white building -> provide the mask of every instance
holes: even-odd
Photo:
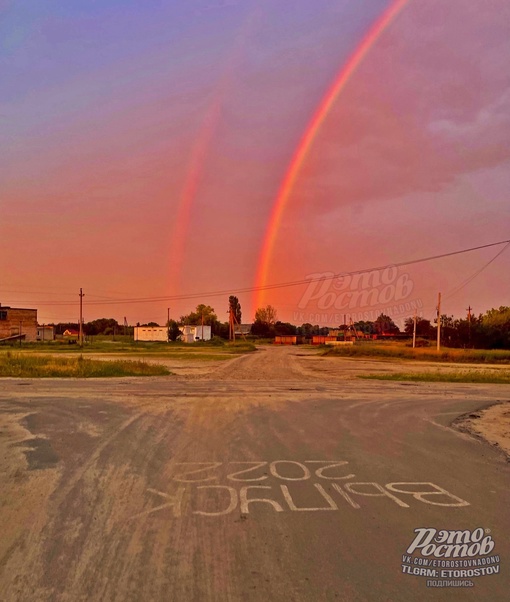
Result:
[[[187,325],[178,327],[183,334],[178,338],[181,342],[192,343],[201,340],[209,341],[212,337],[211,329],[210,325]],[[159,342],[168,342],[168,327],[159,327],[139,326],[134,328],[134,340],[144,342],[158,341]]]
[[[38,325],[37,328],[37,332],[36,341],[53,341],[55,338],[55,330],[54,326]]]
[[[178,326],[182,333],[180,340],[187,343],[192,343],[199,340],[203,340],[207,341],[211,340],[211,325],[186,325],[184,326]]]
[[[157,341],[168,342],[168,327],[156,327],[142,326],[134,327],[134,341]]]

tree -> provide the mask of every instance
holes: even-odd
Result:
[[[478,329],[482,338],[484,347],[499,349],[510,349],[510,307],[500,305],[499,309],[492,309],[486,312],[482,317]]]
[[[182,332],[179,328],[179,327],[176,321],[172,319],[170,319],[168,323],[168,335],[169,341],[175,341],[181,336]]]
[[[310,323],[304,323],[299,327],[297,328],[297,332],[298,334],[307,338],[311,338],[315,333],[314,330],[314,326]]]
[[[400,332],[399,328],[396,325],[390,317],[382,313],[381,313],[374,323],[375,329],[378,334],[396,334]]]
[[[255,313],[255,322],[259,322],[264,323],[268,325],[274,325],[277,320],[277,311],[272,305],[268,305],[262,308],[258,308]]]
[[[229,298],[229,312],[232,311],[235,322],[240,325],[241,323],[242,312],[241,311],[241,306],[237,297],[232,295]]]
[[[417,317],[416,326],[416,335],[421,337],[430,338],[434,336],[435,330],[430,321],[426,319]],[[414,330],[414,318],[410,317],[405,320],[404,332],[409,335],[412,335]]]
[[[297,333],[297,329],[295,325],[289,323],[285,323],[280,321],[277,321],[274,326],[275,334],[280,336],[285,335],[294,335]]]
[[[371,335],[378,332],[375,322],[369,321],[358,321],[353,324],[354,330],[355,328],[356,333],[361,332],[366,335]]]
[[[256,321],[252,324],[251,331],[252,334],[258,337],[265,338],[269,338],[274,336],[275,334],[274,326],[266,323],[259,320],[254,320]]]
[[[218,319],[214,309],[210,306],[202,304],[198,304],[194,312],[180,317],[180,323],[187,325],[199,325],[203,323],[211,326],[218,322]]]
[[[510,321],[510,307],[506,306],[500,306],[499,309],[492,309],[487,311],[482,318],[484,325],[498,327],[507,325]]]

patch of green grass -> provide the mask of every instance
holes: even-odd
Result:
[[[85,342],[83,347],[58,340],[44,343],[27,343],[17,350],[21,353],[39,353],[44,352],[72,354],[78,355],[96,353],[132,353],[133,355],[152,354],[178,359],[186,359],[191,358],[198,354],[212,355],[216,354],[242,354],[251,352],[256,350],[255,345],[249,342],[242,341],[229,342],[215,337],[210,341],[198,341],[194,343],[172,342],[136,342],[132,340],[103,340],[95,339],[91,342]]]
[[[103,361],[87,359],[80,356],[76,358],[65,358],[49,356],[41,356],[17,354],[8,352],[0,355],[0,377],[40,378],[69,377],[79,378],[102,377],[149,376],[157,376],[170,374],[167,368],[161,365],[147,363],[139,361],[125,361],[121,360]]]
[[[493,371],[486,370],[482,371],[469,371],[447,372],[415,373],[372,374],[370,375],[358,375],[358,378],[367,379],[397,381],[430,382],[474,383],[484,384],[510,384],[510,371]]]
[[[414,349],[403,345],[388,343],[359,342],[351,346],[334,346],[321,350],[322,355],[346,357],[356,357],[386,359],[403,359],[434,362],[475,363],[499,363],[506,364],[510,363],[510,350],[483,350],[442,348],[438,353],[436,349],[420,348]]]

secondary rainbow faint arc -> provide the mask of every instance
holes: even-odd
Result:
[[[319,104],[303,135],[293,155],[286,173],[279,188],[278,193],[272,207],[259,258],[255,283],[256,291],[254,297],[254,309],[264,305],[264,292],[263,288],[267,283],[267,275],[271,256],[284,211],[297,178],[308,153],[322,125],[340,94],[359,65],[384,31],[400,13],[409,0],[394,0],[372,26],[338,73],[333,83]]]
[[[210,105],[207,110],[197,137],[192,148],[184,179],[183,187],[180,193],[171,241],[169,269],[168,273],[171,290],[176,293],[179,287],[180,277],[184,261],[186,243],[188,242],[193,206],[197,197],[200,184],[205,171],[206,162],[221,120],[222,108],[225,99],[233,83],[235,74],[242,62],[247,40],[257,28],[265,6],[265,2],[259,2],[243,22],[236,36],[232,51]]]

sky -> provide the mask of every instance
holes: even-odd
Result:
[[[39,323],[78,321],[80,288],[84,289],[84,321],[108,316],[132,324],[178,318],[202,303],[213,305],[220,320],[227,320],[228,294],[239,296],[245,322],[252,322],[256,307],[271,303],[282,321],[337,326],[345,320],[375,319],[382,311],[400,324],[415,312],[432,320],[441,291],[441,313],[464,318],[468,307],[476,314],[510,303],[510,250],[501,244],[452,255],[447,254],[510,240],[510,5],[507,0],[245,0],[0,0],[0,304],[37,309]],[[439,255],[444,257],[418,263],[411,262]]]

